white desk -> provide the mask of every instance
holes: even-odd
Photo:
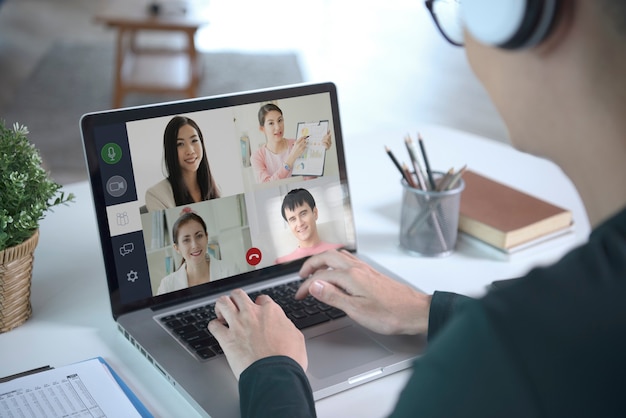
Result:
[[[478,296],[492,280],[518,276],[534,265],[553,261],[574,246],[586,240],[589,226],[583,206],[571,183],[554,164],[516,151],[505,145],[444,128],[421,126],[433,168],[446,170],[452,166],[458,168],[466,163],[474,169],[572,210],[576,225],[571,237],[515,256],[509,261],[488,256],[474,245],[461,241],[455,254],[447,258],[433,259],[415,257],[405,254],[398,246],[399,213],[401,197],[399,175],[385,154],[384,145],[391,146],[400,160],[407,159],[402,138],[406,132],[386,132],[360,137],[346,138],[347,161],[357,227],[359,250],[427,292],[446,290]],[[117,331],[110,312],[103,266],[89,186],[86,182],[69,185],[64,189],[77,195],[76,203],[58,208],[41,223],[41,239],[36,251],[32,293],[33,317],[21,326],[0,336],[0,377],[44,365],[58,366],[101,355],[111,364],[155,415],[165,417],[191,417],[197,414],[169,383]],[[390,410],[410,372],[404,371],[319,401],[316,406],[320,417],[352,416],[377,417],[384,415]]]

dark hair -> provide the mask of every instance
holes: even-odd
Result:
[[[306,202],[313,210],[316,206],[315,200],[308,190],[301,188],[297,188],[299,189],[294,189],[288,192],[288,194],[284,197],[281,209],[281,213],[284,219],[287,220],[285,213],[285,210],[288,209],[292,211],[298,206],[302,206]]]
[[[207,228],[205,221],[197,214],[193,212],[185,212],[176,220],[172,228],[172,241],[174,244],[178,244],[178,237],[179,229],[186,224],[192,221],[198,222],[202,227],[206,235],[208,235]],[[181,265],[186,261],[183,256],[183,259]]]
[[[266,115],[271,111],[276,111],[283,115],[282,111],[277,105],[270,103],[269,103],[262,106],[261,107],[258,112],[258,118],[260,126],[264,126],[265,120]]]
[[[613,26],[618,34],[626,39],[626,2],[623,0],[604,0],[600,1],[594,2],[600,11],[609,22],[609,24]]]
[[[201,192],[201,200],[208,200],[220,197],[215,181],[211,173],[207,157],[202,133],[196,122],[189,118],[182,116],[175,116],[170,120],[165,129],[163,142],[164,150],[164,155],[168,178],[172,188],[175,202],[177,206],[194,203],[193,199],[182,178],[177,148],[177,141],[180,128],[186,125],[193,127],[196,131],[202,145],[203,155],[196,174],[197,181]]]
[[[208,235],[206,223],[201,216],[194,212],[185,212],[176,220],[172,228],[172,239],[173,243],[178,244],[178,235],[179,229],[187,223],[191,221],[195,221],[201,224],[205,233]]]

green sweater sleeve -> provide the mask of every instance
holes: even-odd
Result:
[[[460,295],[455,293],[435,291],[432,296],[429,317],[428,340],[430,342],[458,311],[462,309],[465,304],[472,299],[466,296]]]
[[[429,346],[427,353],[415,362],[412,376],[400,396],[391,417],[424,417],[437,418],[473,417],[487,418],[491,417],[524,418],[537,416],[532,399],[533,394],[529,391],[520,372],[493,329],[479,302],[469,299],[464,302],[463,313],[452,318],[441,333]]]
[[[269,418],[292,417],[316,417],[316,412],[311,388],[305,373],[301,366],[291,358],[284,356],[274,356],[259,360],[248,367],[240,376],[239,385],[241,417]]]
[[[430,342],[457,313],[463,309],[466,304],[475,299],[462,295],[449,292],[435,291],[432,296],[429,314],[428,342]],[[515,283],[518,279],[506,279],[493,282],[488,288],[492,290],[505,288]]]

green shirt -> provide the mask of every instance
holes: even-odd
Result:
[[[553,266],[534,269],[525,277],[493,290],[479,301],[444,292],[435,292],[431,304],[428,352],[415,362],[412,375],[400,396],[392,417],[614,417],[626,415],[626,295],[626,209],[593,231],[588,243],[574,250]],[[274,357],[256,362],[245,371],[240,381],[242,417],[315,416],[314,405],[306,376],[297,363],[285,357]]]

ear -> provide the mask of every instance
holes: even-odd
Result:
[[[315,221],[319,220],[318,219],[318,210],[317,206],[313,209],[314,217],[315,217]]]

